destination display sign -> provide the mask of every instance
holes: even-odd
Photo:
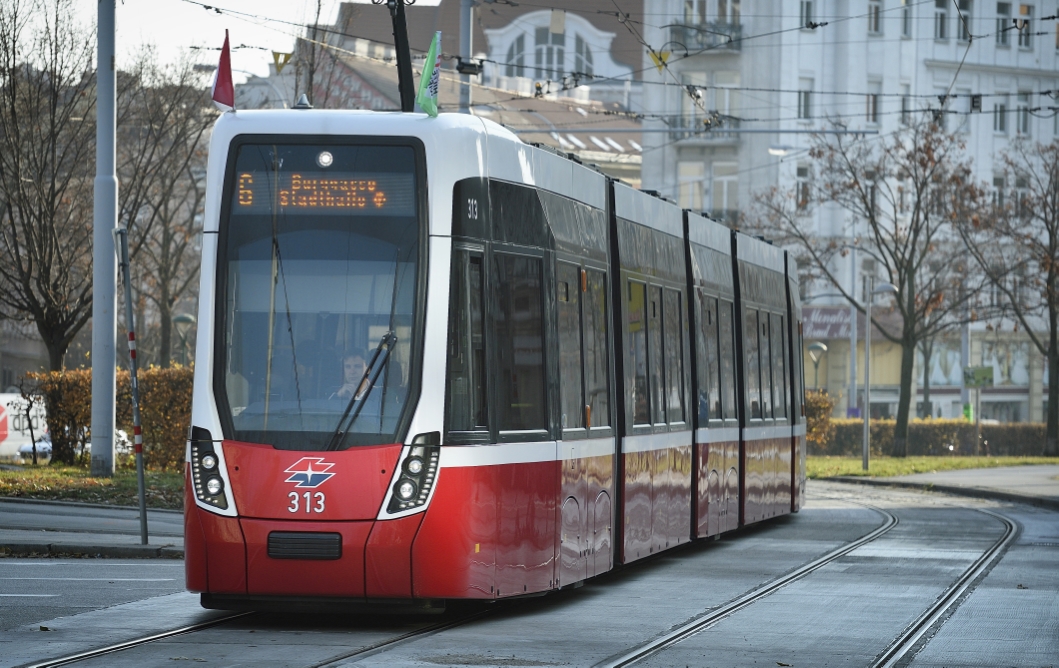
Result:
[[[282,173],[277,177],[270,172],[238,172],[236,179],[236,188],[232,209],[233,215],[272,214],[274,206],[279,212],[302,215],[415,216],[415,178],[411,173],[292,172]]]

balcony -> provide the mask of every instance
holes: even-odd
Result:
[[[670,141],[695,140],[708,143],[730,143],[739,140],[739,133],[727,132],[726,129],[737,129],[739,125],[739,120],[735,118],[722,116],[708,129],[704,123],[705,117],[701,115],[672,117],[669,121],[669,135]]]
[[[670,40],[681,44],[691,53],[709,50],[740,51],[743,25],[735,23],[707,22],[695,24],[670,24]]]

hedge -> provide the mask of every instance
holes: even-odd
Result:
[[[975,425],[964,420],[950,419],[911,420],[909,427],[907,456],[947,455],[1041,456],[1044,448],[1046,425],[1038,423],[981,424],[981,450],[975,450]],[[828,442],[822,444],[812,442],[808,443],[808,454],[830,456],[861,456],[863,446],[863,421],[859,419],[833,419],[834,435]],[[871,420],[871,451],[873,456],[892,455],[895,420]]]
[[[149,367],[138,372],[141,416],[144,444],[145,465],[151,470],[179,470],[183,463],[191,409],[193,372],[191,368],[178,366],[167,368]],[[49,430],[52,440],[52,461],[58,464],[76,464],[87,466],[89,461],[84,452],[84,445],[90,442],[91,404],[91,370],[71,370],[62,372],[31,373],[27,375],[26,392],[44,395]],[[132,421],[131,390],[128,371],[118,370],[116,420],[118,428],[125,430],[131,439],[133,432]],[[118,465],[131,465],[132,455]]]

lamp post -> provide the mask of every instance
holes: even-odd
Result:
[[[819,391],[819,363],[822,356],[828,349],[827,345],[821,342],[813,342],[807,346],[812,361],[814,364],[814,386],[817,391]]]
[[[181,342],[181,365],[187,366],[187,336],[192,326],[196,325],[197,319],[192,315],[183,313],[177,315],[172,318],[172,322],[176,329]]]
[[[868,288],[865,302],[866,324],[864,336],[865,377],[864,381],[865,397],[863,416],[863,444],[862,467],[864,471],[868,471],[869,465],[870,439],[870,358],[871,309],[872,299],[875,294],[898,294],[898,289],[890,283],[883,283],[876,288],[872,276],[867,276]]]

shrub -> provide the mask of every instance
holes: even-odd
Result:
[[[145,465],[153,470],[178,470],[183,462],[191,408],[193,371],[187,367],[156,368],[151,367],[138,372],[141,417],[143,433]],[[52,462],[87,466],[88,458],[84,456],[84,445],[90,441],[91,407],[91,370],[71,370],[71,371],[28,374],[30,381],[36,385],[36,393],[44,396],[53,449]],[[130,378],[128,371],[119,370],[117,376],[116,425],[127,432],[131,442],[133,433]]]
[[[954,455],[1040,456],[1044,450],[1045,424],[1018,423],[981,425],[981,449],[975,449],[975,425],[964,420],[950,419],[912,420],[909,425],[908,456]],[[833,419],[834,437],[824,444],[809,443],[809,454],[832,456],[860,456],[863,446],[863,421],[858,419]],[[871,420],[871,456],[891,455],[895,420]]]
[[[835,425],[830,421],[835,402],[825,391],[815,390],[805,391],[805,413],[807,430],[806,435],[807,441],[817,447],[821,447],[833,440],[835,433]]]

